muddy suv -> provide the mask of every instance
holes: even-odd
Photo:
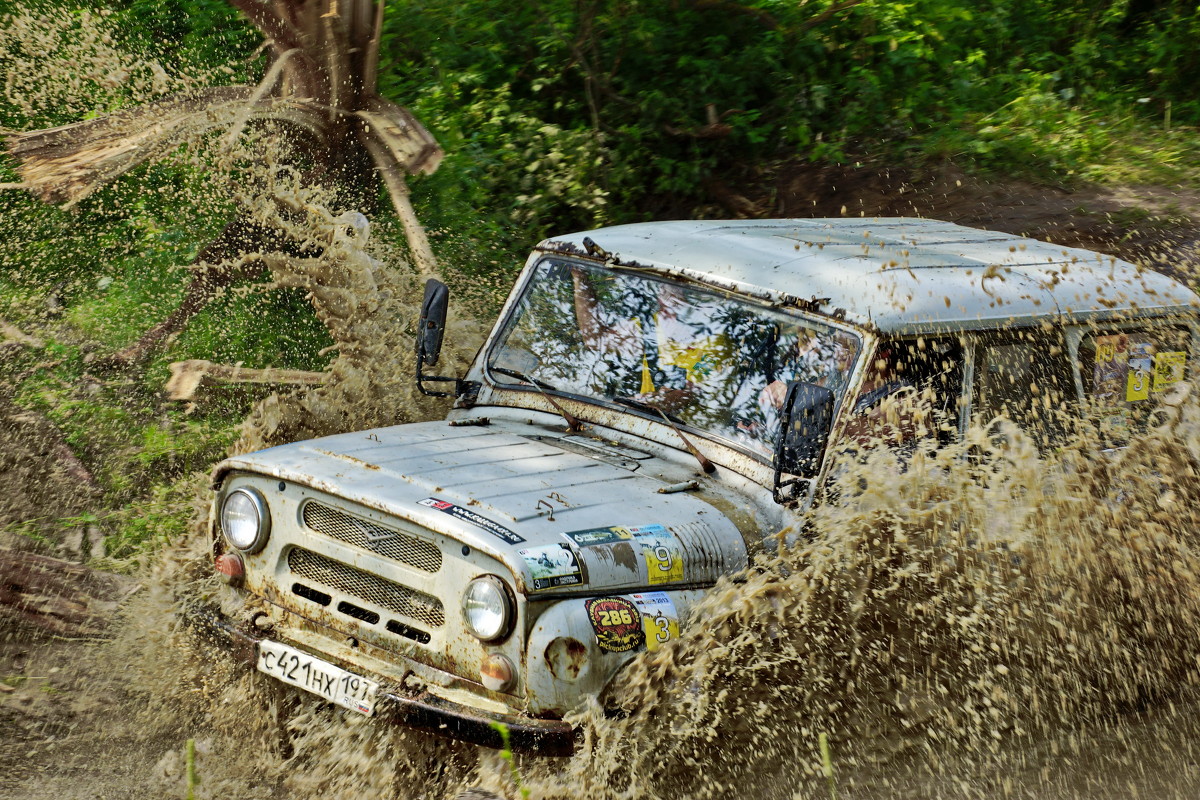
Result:
[[[883,442],[960,436],[974,419],[1043,420],[1065,409],[1096,415],[1115,444],[1144,423],[1162,396],[1189,376],[1196,334],[1196,295],[1172,279],[1099,254],[925,219],[662,222],[621,226],[546,240],[533,251],[496,325],[465,377],[426,375],[438,359],[448,299],[444,285],[429,282],[419,330],[417,379],[423,391],[455,398],[447,420],[349,433],[231,458],[216,468],[212,527],[216,568],[237,596],[199,617],[259,671],[362,714],[489,746],[501,744],[493,723],[506,723],[513,749],[558,756],[573,751],[573,730],[561,719],[587,696],[601,694],[626,662],[679,636],[697,602],[720,576],[736,573],[819,498],[834,452],[866,443],[870,429],[884,424]],[[894,397],[916,392],[933,401],[925,416],[911,424],[878,414]]]

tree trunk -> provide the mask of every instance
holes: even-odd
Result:
[[[99,187],[146,161],[167,154],[182,141],[222,127],[226,143],[233,144],[249,122],[267,119],[286,125],[303,154],[307,182],[336,187],[341,204],[370,212],[379,191],[372,172],[378,167],[406,233],[418,270],[429,275],[437,271],[433,252],[409,201],[402,173],[434,172],[443,153],[429,132],[406,110],[376,94],[378,54],[385,0],[228,0],[265,34],[274,60],[259,85],[210,88],[63,127],[8,136],[9,152],[17,159],[22,185],[49,202],[73,205]],[[102,363],[113,369],[139,364],[197,313],[220,291],[262,266],[251,254],[269,252],[270,239],[280,236],[239,217],[193,261],[194,275],[181,306],[138,340]]]

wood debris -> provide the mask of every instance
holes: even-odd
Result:
[[[275,368],[257,369],[244,368],[238,365],[224,365],[204,360],[189,360],[170,363],[171,376],[164,388],[170,400],[193,402],[202,387],[226,384],[257,384],[311,386],[324,384],[329,378],[329,373]]]
[[[0,334],[6,342],[16,343],[34,349],[43,349],[45,346],[45,342],[38,338],[25,333],[15,326],[8,322],[0,319]]]
[[[116,607],[139,587],[131,578],[97,571],[82,565],[32,553],[0,548],[0,574],[5,577],[0,583],[0,620],[28,625],[54,635],[87,637],[101,635]]]

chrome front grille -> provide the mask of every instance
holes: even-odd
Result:
[[[287,553],[287,564],[294,574],[333,589],[433,627],[441,627],[445,621],[444,607],[438,598],[380,577],[305,549],[293,548]]]
[[[442,553],[435,544],[346,513],[340,510],[318,502],[312,501],[303,504],[302,515],[304,524],[313,531],[348,544],[356,546],[430,573],[437,573],[442,568]]]

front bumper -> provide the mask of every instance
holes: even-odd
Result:
[[[412,696],[384,691],[378,698],[375,718],[439,736],[495,749],[503,749],[504,741],[501,732],[495,727],[497,723],[507,728],[509,748],[514,752],[550,757],[567,757],[574,753],[575,732],[568,723],[557,720],[541,720],[520,716],[486,712],[439,698],[427,692]],[[184,616],[186,623],[207,639],[229,651],[235,659],[254,666],[258,661],[258,645],[264,638],[229,621],[214,609],[198,606],[185,609]]]

